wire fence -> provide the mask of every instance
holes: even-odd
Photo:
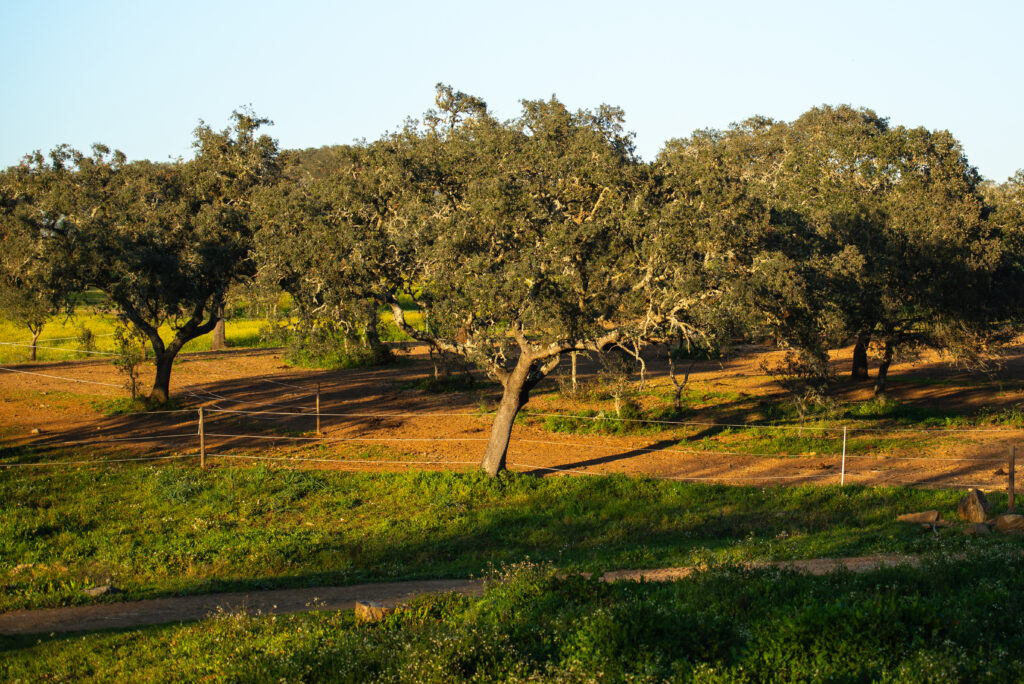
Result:
[[[92,350],[72,349],[64,347],[44,346],[45,345],[4,342],[0,342],[1,346],[8,346],[49,350],[54,350],[79,354],[87,354],[113,356],[117,356],[117,352],[109,352]]]
[[[995,464],[1008,467],[1008,478],[1015,468],[1013,448],[1009,457],[906,456],[888,453],[847,453],[850,435],[867,429],[848,426],[813,426],[818,434],[832,432],[838,450],[831,452],[754,451],[681,446],[678,439],[669,444],[638,445],[621,441],[595,440],[540,439],[515,435],[508,445],[509,470],[575,476],[605,475],[611,471],[601,466],[608,462],[644,455],[663,454],[673,460],[655,465],[649,475],[654,478],[695,482],[744,483],[845,483],[847,478],[877,480],[875,468],[868,472],[848,466],[847,461],[880,464],[915,463],[919,466],[958,463],[969,470],[946,474],[933,468],[924,473],[891,471],[884,480],[887,484],[993,488],[991,478],[987,483],[951,481],[978,476],[977,467]],[[134,420],[171,415],[195,414],[195,430],[160,433],[137,437],[95,435],[81,440],[43,442],[49,448],[97,446],[106,444],[178,446],[188,452],[166,455],[67,461],[55,459],[45,461],[2,463],[0,468],[62,468],[197,459],[204,468],[208,460],[270,462],[289,467],[321,466],[389,468],[429,467],[446,468],[478,466],[479,462],[443,456],[426,460],[397,456],[390,458],[319,457],[301,453],[311,447],[319,449],[333,445],[478,445],[488,442],[489,436],[343,436],[322,434],[262,434],[232,426],[232,430],[205,430],[231,419],[305,420],[331,418],[354,420],[414,420],[453,417],[486,420],[493,418],[493,413],[449,411],[332,412],[247,410],[212,407],[201,410],[177,409],[143,412],[122,417]],[[722,428],[788,432],[808,430],[808,426],[722,423],[695,421],[640,421],[683,427]],[[612,456],[592,458],[582,463],[533,462],[540,453],[530,447],[542,447],[559,450],[558,459],[573,451],[609,452]],[[745,472],[727,468],[708,473],[708,456],[724,459],[747,459]],[[268,454],[261,444],[299,448],[300,453],[285,455]],[[244,402],[201,390],[190,395],[205,400]],[[684,468],[695,465],[684,457],[706,457],[691,473],[670,472],[671,467]],[[529,417],[579,417],[567,414],[530,412]],[[913,428],[893,427],[888,432],[918,432]],[[604,415],[600,420],[638,421]],[[297,384],[270,383],[305,390]],[[951,433],[965,433],[963,428],[946,430]],[[766,465],[771,469],[757,472],[758,466]],[[207,446],[206,439],[219,443]]]
[[[930,470],[925,476],[895,481],[898,473],[891,473],[886,482],[914,485],[924,480],[931,486],[940,486],[942,478],[977,476],[976,469],[986,464],[1006,465],[1011,481],[1015,466],[1015,448],[1011,446],[1008,457],[950,456],[907,456],[889,453],[851,453],[847,448],[853,434],[945,433],[954,435],[1020,433],[1021,427],[926,427],[839,425],[792,425],[769,423],[740,423],[632,418],[603,414],[590,416],[564,413],[524,411],[524,418],[556,418],[577,421],[604,421],[717,431],[751,431],[756,437],[770,432],[813,434],[812,440],[833,440],[836,450],[825,452],[754,451],[703,446],[685,448],[685,437],[666,443],[641,445],[597,439],[582,441],[514,436],[507,447],[509,469],[568,475],[606,475],[605,463],[642,455],[665,454],[673,461],[659,464],[650,477],[697,482],[828,482],[866,475],[862,469],[848,467],[847,461],[880,464],[964,464],[972,472],[947,474]],[[168,455],[69,461],[54,459],[38,462],[0,463],[0,468],[72,467],[199,458],[204,468],[208,459],[270,461],[291,466],[307,464],[330,464],[340,468],[361,465],[380,467],[406,467],[415,466],[450,467],[479,465],[479,461],[453,460],[441,457],[431,460],[411,460],[407,458],[324,458],[301,455],[282,456],[243,452],[254,445],[296,445],[301,449],[348,444],[404,445],[477,445],[488,442],[489,437],[453,436],[332,436],[321,433],[321,420],[422,420],[436,418],[463,418],[489,420],[495,414],[481,411],[322,411],[320,405],[321,388],[258,377],[259,382],[296,390],[270,402],[228,397],[199,386],[182,388],[185,395],[212,405],[198,411],[194,409],[155,410],[120,416],[130,420],[166,415],[197,415],[195,431],[133,437],[92,435],[87,439],[64,441],[42,440],[46,448],[84,447],[108,444],[180,446],[190,451]],[[203,411],[208,415],[273,423],[300,419],[317,421],[314,434],[289,435],[256,433],[238,430],[206,432]],[[748,459],[750,467],[770,462],[773,470],[766,472],[700,472],[709,466],[700,464],[696,473],[684,474],[666,472],[666,466],[693,466],[684,457],[709,457]],[[609,452],[610,456],[593,458],[581,463],[528,463],[540,454],[530,447]],[[121,389],[121,385],[0,366],[0,371]],[[287,405],[315,399],[313,405],[291,407]],[[205,438],[222,442],[208,450]],[[777,473],[786,466],[803,472]],[[955,486],[992,486],[957,482]],[[222,403],[232,404],[235,408],[223,408]],[[616,459],[614,451],[624,455]]]

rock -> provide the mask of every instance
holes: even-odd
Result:
[[[38,428],[35,428],[31,429],[29,434],[32,435],[37,435],[41,434],[41,430]]]
[[[996,518],[994,522],[994,526],[997,531],[1008,533],[1024,533],[1024,515],[1014,514],[1004,514]]]
[[[356,617],[361,621],[368,622],[373,622],[378,621],[385,617],[390,611],[381,603],[373,601],[356,601],[355,606]]]
[[[979,536],[991,534],[991,531],[988,525],[984,523],[973,523],[968,525],[964,530],[964,535],[977,535]]]
[[[917,524],[932,525],[941,521],[941,513],[937,510],[929,510],[921,512],[904,514],[897,517],[898,522]]]
[[[976,489],[972,489],[958,504],[958,514],[962,519],[972,523],[980,523],[985,521],[988,517],[990,506],[983,493]]]
[[[83,590],[84,594],[90,597],[97,597],[112,593],[116,593],[116,588],[109,584],[99,586]]]

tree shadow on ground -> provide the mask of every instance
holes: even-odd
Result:
[[[677,439],[662,440],[645,447],[627,450],[620,453],[563,464],[553,470],[566,470],[577,469],[606,464],[628,459],[647,454],[676,445],[678,440]],[[535,469],[519,471],[524,474],[531,475],[543,475],[552,472],[553,468],[533,468]]]

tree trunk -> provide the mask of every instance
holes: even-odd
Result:
[[[529,400],[529,392],[539,379],[531,380],[530,375],[532,364],[521,358],[515,368],[504,383],[504,391],[493,422],[487,446],[482,459],[481,468],[489,475],[493,477],[506,468],[507,452],[514,420],[519,410]]]
[[[176,354],[165,352],[156,354],[156,371],[154,383],[149,398],[152,403],[159,404],[165,404],[169,398],[169,385],[173,361]]]
[[[437,356],[440,352],[435,352],[433,345],[428,345],[428,351],[430,359],[432,364],[433,372],[433,377],[435,381],[440,377],[440,373],[438,365]]]
[[[670,348],[668,357],[669,369],[669,377],[674,389],[674,407],[677,415],[682,413],[681,396],[688,382],[689,377],[696,362],[695,360],[691,360],[683,376],[682,382],[679,381],[675,371],[675,365]]]
[[[867,350],[871,337],[871,333],[867,331],[863,331],[858,334],[853,353],[851,379],[855,381],[869,379],[869,372]]]
[[[210,347],[211,351],[218,351],[226,348],[226,338],[225,334],[226,322],[224,318],[219,318],[212,332],[211,346]]]
[[[370,350],[374,359],[378,361],[382,361],[390,357],[390,349],[381,341],[378,330],[377,325],[378,320],[376,302],[373,300],[369,300],[366,313],[367,317],[364,323],[363,335],[365,342]]]
[[[885,394],[886,390],[886,385],[887,373],[893,359],[894,353],[894,346],[887,340],[884,346],[883,357],[878,369],[874,389],[875,396],[881,396]]]
[[[35,362],[37,359],[37,342],[40,335],[42,331],[41,327],[38,331],[32,332],[32,337],[30,347],[30,361]]]

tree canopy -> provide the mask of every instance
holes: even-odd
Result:
[[[250,255],[253,229],[248,202],[252,191],[276,175],[277,143],[256,131],[268,121],[246,112],[234,113],[234,127],[218,132],[202,124],[195,130],[195,159],[163,164],[143,161],[128,163],[123,154],[97,144],[90,156],[67,148],[57,148],[48,161],[37,153],[12,172],[16,187],[24,188],[31,220],[4,221],[5,242],[14,235],[38,246],[21,267],[23,272],[40,272],[68,302],[71,294],[91,286],[104,291],[118,314],[149,338],[155,354],[156,372],[150,399],[160,404],[168,400],[171,369],[175,356],[188,341],[212,330],[221,314],[224,296],[231,283],[255,271]],[[171,340],[163,340],[159,329],[166,324],[171,328]]]
[[[256,281],[291,293],[306,325],[337,327],[371,347],[377,360],[388,356],[375,331],[381,310],[409,337],[476,363],[504,386],[481,467],[493,474],[504,468],[514,417],[565,353],[626,348],[636,355],[644,344],[681,339],[719,349],[737,340],[770,340],[800,353],[809,371],[825,377],[830,347],[854,341],[853,379],[867,378],[869,351],[879,357],[875,391],[884,393],[887,370],[897,351],[928,347],[980,368],[1001,333],[1017,327],[1024,274],[1024,174],[1000,184],[984,183],[951,133],[892,125],[873,111],[846,106],[813,108],[790,123],[755,117],[723,130],[701,130],[669,142],[651,164],[638,159],[621,110],[608,106],[572,111],[557,99],[523,101],[517,117],[499,121],[479,98],[439,84],[434,110],[375,141],[279,154],[276,142],[258,131],[267,121],[243,110],[227,130],[195,129],[195,158],[171,163],[133,162],[99,144],[88,155],[60,146],[45,159],[39,152],[0,174],[0,223],[5,249],[0,265],[0,300],[28,325],[70,303],[85,286],[103,289],[121,317],[147,336],[157,356],[153,400],[167,401],[172,360],[187,341],[214,328],[232,283]]]

